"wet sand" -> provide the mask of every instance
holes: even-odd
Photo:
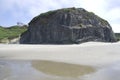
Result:
[[[35,61],[36,60],[32,61],[32,63],[33,67],[42,72],[50,75],[53,75],[67,77],[77,77],[82,76],[86,74],[89,74],[95,72],[95,68],[90,66],[81,65],[71,64],[59,62],[47,61],[43,60],[45,61],[40,60],[42,61],[39,60]]]
[[[33,60],[35,61],[19,60],[1,60],[0,63],[0,80],[81,80],[81,77],[88,74],[92,73],[96,71],[93,67],[80,65],[70,64],[58,62],[47,61],[43,61],[39,60],[40,61]]]

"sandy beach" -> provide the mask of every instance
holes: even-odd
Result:
[[[14,44],[7,45],[1,44],[0,47],[0,74],[3,74],[0,76],[0,80],[20,80],[17,78],[21,78],[23,80],[69,80],[120,80],[119,74],[120,74],[120,49],[120,42],[114,43],[109,43],[91,42],[87,42],[89,43],[85,43],[77,45],[76,44],[72,45],[22,45]],[[83,75],[80,77],[78,76]]]
[[[11,60],[9,59],[16,60],[47,60],[59,62],[63,62],[75,64],[81,64],[85,65],[98,66],[98,67],[107,65],[120,60],[120,51],[119,53],[120,46],[120,42],[116,43],[107,43],[87,42],[89,43],[85,43],[77,45],[16,45],[18,44],[14,45],[10,44],[11,45],[5,45],[1,44],[0,47],[0,59],[5,60]]]

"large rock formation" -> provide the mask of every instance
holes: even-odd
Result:
[[[99,17],[93,13],[91,12],[86,11],[85,9],[79,8],[66,8],[64,9],[57,10],[53,11],[50,11],[46,13],[44,13],[34,18],[33,19],[29,24],[28,30],[24,33],[21,36],[20,43],[23,44],[67,44],[80,43],[90,41],[95,41],[110,42],[114,42],[116,41],[115,36],[113,32],[111,27],[107,21]]]

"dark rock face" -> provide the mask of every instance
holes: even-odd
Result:
[[[40,15],[34,18],[33,19],[29,24],[28,30],[24,33],[21,36],[20,43],[23,44],[70,44],[86,42],[90,41],[94,41],[111,42],[115,42],[116,40],[116,39],[111,27],[107,21],[102,19],[93,13],[91,12],[89,12],[81,8],[65,8],[67,9],[62,9],[48,12]]]

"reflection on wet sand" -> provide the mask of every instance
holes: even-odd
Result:
[[[84,80],[80,78],[82,78],[82,76],[83,76],[90,73],[95,71],[95,69],[91,67],[87,66],[76,65],[74,64],[70,64],[58,62],[47,61],[43,61],[39,60],[40,61],[34,60],[35,61],[27,60],[29,61],[21,60],[0,60],[0,80]]]
[[[59,62],[45,61],[38,61],[34,60],[36,61],[32,61],[32,66],[38,70],[44,73],[51,75],[53,75],[65,77],[76,77],[83,76],[83,75],[91,73],[95,71],[96,70],[92,67],[83,65],[78,65],[65,63]]]

